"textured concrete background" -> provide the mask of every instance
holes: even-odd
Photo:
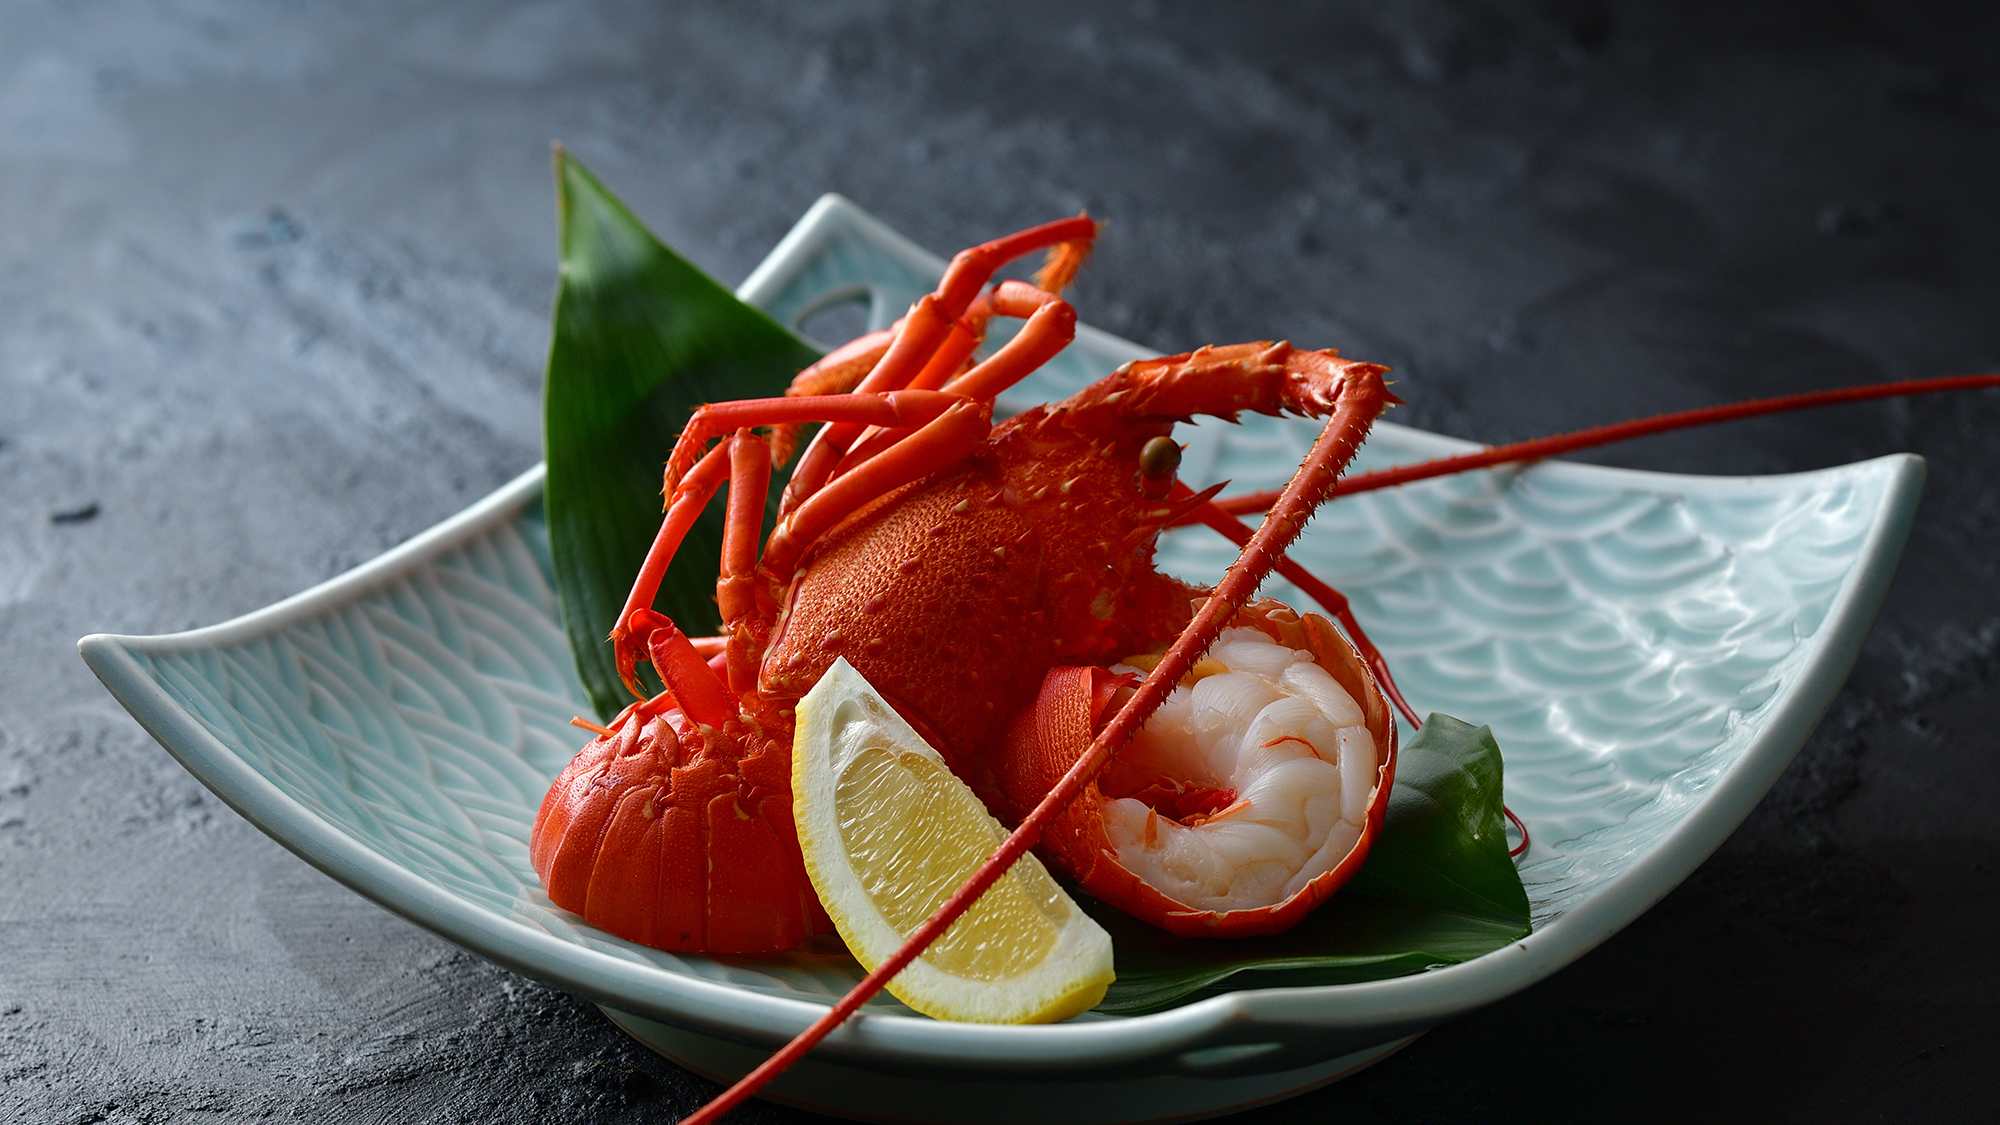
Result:
[[[1173,4],[453,5],[263,5],[234,0],[73,4],[4,0],[0,24],[0,1119],[199,1122],[255,1116],[398,1121],[663,1121],[694,1106],[711,1088],[633,1045],[582,1002],[485,963],[365,902],[295,859],[204,792],[117,707],[73,655],[81,633],[182,630],[257,608],[373,557],[533,464],[555,246],[547,145],[563,139],[667,239],[726,282],[738,281],[819,193],[837,189],[939,252],[1086,206],[1111,225],[1075,297],[1085,319],[1163,349],[1274,335],[1396,365],[1405,421],[1488,442],[1755,394],[2000,367],[2000,7],[1737,4],[1713,16],[1597,0],[1265,6],[1226,14]],[[1709,864],[1637,924],[1542,986],[1436,1031],[1364,1075],[1252,1116],[1261,1121],[1594,1120],[1637,1102],[1644,1116],[1967,1119],[2000,1106],[2000,817],[2000,582],[2000,394],[1827,410],[1605,452],[1608,463],[1714,473],[1785,472],[1907,449],[1932,459],[1926,500],[1888,608],[1845,692],[1778,788]],[[802,1117],[758,1104],[743,1121]]]

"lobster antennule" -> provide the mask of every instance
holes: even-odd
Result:
[[[1380,377],[1389,369],[1376,364],[1341,359],[1335,350],[1300,350],[1285,342],[1264,341],[1219,347],[1203,347],[1193,352],[1124,364],[1110,378],[1085,389],[1060,405],[1073,409],[1109,407],[1124,415],[1181,420],[1199,414],[1232,420],[1243,411],[1274,415],[1287,413],[1326,416],[1336,411],[1345,388],[1360,381],[1371,381],[1370,399],[1378,411],[1393,401]]]

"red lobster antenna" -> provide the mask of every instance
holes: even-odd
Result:
[[[1071,768],[973,875],[891,955],[821,1017],[765,1062],[684,1121],[684,1125],[713,1122],[788,1068],[854,1013],[923,952],[1038,841],[1046,824],[1060,813],[1177,685],[1274,568],[1316,507],[1323,502],[1373,422],[1390,399],[1376,367],[1356,363],[1344,378],[1331,414],[1300,469],[1187,628]]]
[[[2000,387],[2000,373],[1979,374],[1890,382],[1796,394],[1695,409],[1491,447],[1476,452],[1353,475],[1338,482],[1329,494],[1330,499],[1503,464],[1543,459],[1651,435],[1751,417],[1868,400]],[[1281,490],[1267,490],[1218,499],[1214,505],[1227,513],[1239,515],[1265,511],[1277,499]],[[1188,517],[1187,522],[1206,522],[1198,513]]]

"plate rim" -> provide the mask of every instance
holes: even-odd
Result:
[[[1740,752],[1684,817],[1622,871],[1537,931],[1478,959],[1409,976],[1355,984],[1243,989],[1144,1015],[1029,1027],[945,1023],[893,1013],[865,1013],[828,1037],[822,1048],[830,1057],[929,1064],[1001,1072],[1071,1073],[1157,1064],[1194,1048],[1279,1039],[1312,1053],[1335,1041],[1394,1039],[1518,992],[1575,960],[1627,925],[1691,874],[1747,816],[1797,754],[1847,678],[1884,600],[1909,532],[1926,468],[1921,456],[1899,453],[1815,470],[1762,476],[1699,476],[1555,461],[1535,464],[1535,473],[1644,491],[1710,495],[1864,477],[1880,478],[1881,492],[1850,570],[1808,643],[1793,688],[1778,699]],[[620,1009],[739,1042],[772,1045],[786,1040],[826,1010],[824,1002],[752,991],[640,964],[576,944],[488,909],[391,861],[287,795],[202,726],[142,669],[136,655],[183,653],[268,636],[361,596],[516,517],[540,497],[545,471],[540,463],[466,508],[377,557],[297,594],[214,625],[152,636],[92,633],[77,642],[83,660],[152,737],[234,810],[301,858],[376,904],[494,961]],[[816,202],[737,291],[747,301],[766,299],[830,237],[843,231],[861,235],[911,265],[942,270],[944,263],[837,194]],[[1441,453],[1480,447],[1476,443],[1386,422],[1378,426]],[[1107,332],[1079,325],[1079,336],[1107,348],[1157,355]],[[1274,1052],[1268,1068],[1279,1069],[1300,1057],[1297,1050]]]

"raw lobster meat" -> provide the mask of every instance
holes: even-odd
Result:
[[[612,637],[626,682],[638,694],[633,665],[649,660],[668,689],[627,709],[561,773],[537,815],[530,856],[553,901],[611,932],[662,948],[737,953],[783,949],[826,927],[792,837],[787,779],[793,707],[837,657],[845,657],[879,689],[1004,820],[1026,815],[1096,733],[1096,721],[1049,731],[1048,751],[1006,735],[1018,715],[1067,715],[1103,696],[1093,671],[1135,654],[1157,654],[1176,641],[1196,656],[1241,615],[1317,657],[1361,705],[1374,748],[1364,826],[1339,863],[1295,893],[1249,910],[1194,911],[1142,886],[1117,864],[1068,863],[1087,888],[1181,932],[1269,932],[1294,920],[1355,870],[1380,824],[1395,760],[1390,708],[1358,653],[1322,619],[1243,606],[1392,398],[1377,366],[1274,343],[1245,344],[1127,365],[1068,399],[992,425],[992,399],[1069,343],[1076,317],[1056,292],[1086,253],[1096,225],[1081,217],[1039,227],[966,251],[895,331],[842,348],[800,376],[788,398],[707,405],[696,412],[666,467],[667,517]],[[1159,532],[1187,518],[1232,519],[1174,481],[1173,424],[1197,414],[1232,418],[1243,410],[1328,417],[1323,437],[1226,590],[1212,593],[1156,572],[1151,561]],[[727,478],[730,493],[718,593],[725,635],[698,646],[649,605],[681,534]],[[827,421],[792,477],[778,526],[759,555],[757,541],[772,461],[788,455],[792,425]],[[1038,287],[1010,281],[981,293],[1007,259],[1054,248]],[[1026,317],[1022,332],[983,363],[969,360],[992,314]],[[1066,838],[1088,838],[1088,802],[1064,821]],[[1152,676],[1168,688],[1185,675],[1169,656]]]
[[[1245,937],[1287,930],[1353,876],[1384,823],[1395,752],[1395,727],[1387,702],[1354,648],[1326,619],[1265,598],[1242,608],[1213,648],[1149,722],[1049,823],[1040,841],[1045,854],[1100,900],[1184,937]],[[1006,802],[1025,815],[1072,769],[1120,699],[1118,666],[1052,668],[1036,701],[1015,720],[999,763]]]

